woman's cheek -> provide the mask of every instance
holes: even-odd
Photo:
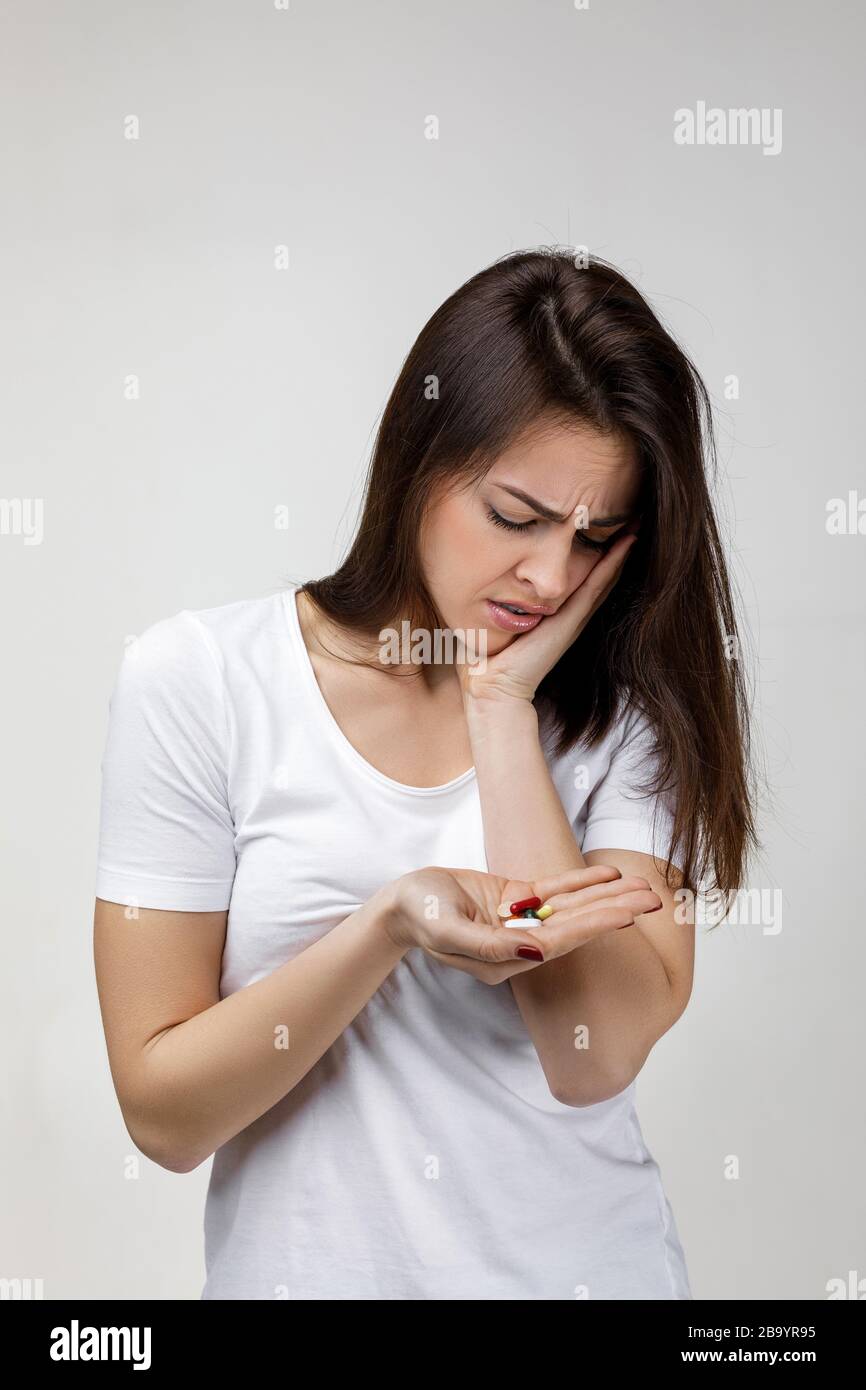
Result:
[[[582,585],[594,569],[601,558],[600,554],[596,556],[588,555],[578,557],[577,562],[577,578],[574,586],[575,590]]]

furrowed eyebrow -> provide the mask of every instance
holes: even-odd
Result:
[[[565,514],[559,513],[549,508],[520,489],[502,484],[494,484],[530,507],[545,519],[555,522],[563,522],[571,519],[571,514]],[[630,513],[621,515],[592,519],[587,523],[588,527],[604,529],[623,524],[631,520],[634,514]]]

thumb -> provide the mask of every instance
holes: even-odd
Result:
[[[436,950],[444,954],[454,954],[470,957],[486,963],[502,963],[518,958],[544,959],[544,953],[540,941],[530,932],[531,923],[528,918],[524,927],[506,927],[502,920],[489,925],[480,925],[461,913],[440,924],[436,942]],[[532,952],[531,957],[518,957],[522,947]]]
[[[540,896],[538,892],[538,885],[526,880],[507,880],[501,895],[498,911],[498,920],[496,925],[501,925],[513,906]],[[516,929],[512,924],[510,930]],[[542,897],[541,902],[546,901]],[[526,919],[529,923],[532,919]]]

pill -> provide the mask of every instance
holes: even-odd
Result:
[[[544,920],[554,913],[554,909],[547,904],[546,904],[537,910],[536,915],[539,920]]]
[[[523,918],[529,918],[537,921],[537,915],[535,909],[531,908],[524,911],[520,914]]]
[[[534,909],[541,906],[541,899],[537,896],[514,902],[509,905],[512,913],[516,914],[526,909]]]

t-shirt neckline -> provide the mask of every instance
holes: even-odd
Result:
[[[352,761],[356,768],[375,781],[399,793],[414,796],[435,796],[449,793],[474,780],[476,776],[476,767],[472,767],[456,778],[446,783],[430,787],[418,787],[402,783],[389,777],[366,760],[348,739],[330,709],[318,682],[303,636],[297,608],[298,584],[283,590],[282,597],[289,633],[294,644],[303,679],[320,722],[340,750]]]

